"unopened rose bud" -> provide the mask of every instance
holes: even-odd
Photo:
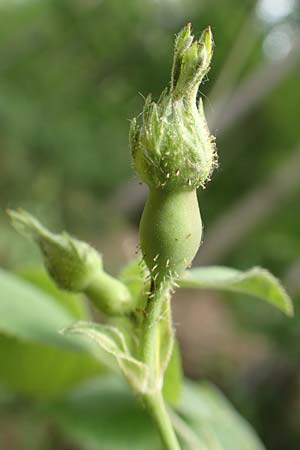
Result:
[[[146,99],[141,121],[134,119],[131,124],[130,135],[130,143],[135,169],[138,174],[149,187],[157,189],[183,189],[192,190],[204,185],[211,174],[216,164],[216,157],[214,139],[209,132],[205,118],[201,98],[197,106],[196,102],[199,85],[209,70],[213,48],[213,42],[211,30],[209,27],[204,31],[198,41],[193,41],[190,25],[186,25],[176,38],[170,88],[163,91],[157,103],[152,100],[150,94]]]
[[[131,124],[129,137],[134,166],[137,173],[149,187],[149,196],[140,222],[140,242],[144,259],[154,282],[160,283],[164,280],[177,277],[192,262],[201,242],[202,226],[196,191],[197,187],[204,186],[216,165],[216,156],[214,140],[208,129],[201,100],[197,103],[197,96],[200,83],[209,70],[213,48],[213,39],[210,27],[203,32],[199,40],[194,41],[189,23],[178,35],[175,42],[174,55],[170,86],[161,95],[158,102],[153,102],[150,95],[146,99],[141,119],[134,119]]]

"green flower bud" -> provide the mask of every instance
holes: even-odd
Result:
[[[196,193],[196,189],[208,180],[216,164],[216,156],[214,138],[210,135],[205,118],[201,98],[197,106],[197,96],[200,83],[209,70],[213,47],[212,33],[209,26],[202,34],[198,41],[194,41],[191,32],[191,27],[187,24],[176,38],[170,87],[162,93],[157,103],[153,102],[150,95],[146,99],[140,124],[135,118],[131,124],[129,137],[134,166],[137,173],[148,186],[150,191],[140,224],[140,240],[142,253],[152,279],[158,284],[169,278],[176,278],[192,261],[201,243],[202,227],[200,213]]]
[[[99,253],[88,244],[72,237],[68,233],[56,234],[52,233],[42,226],[40,222],[24,210],[8,212],[15,228],[23,235],[32,239],[38,244],[43,256],[45,265],[50,275],[59,287],[66,290],[74,292],[81,292],[88,286],[102,267],[102,259]]]
[[[22,234],[34,240],[38,245],[43,255],[45,265],[50,275],[57,284],[59,288],[73,292],[84,292],[97,308],[108,315],[121,315],[129,313],[136,307],[129,290],[121,281],[109,275],[103,270],[102,257],[96,250],[86,243],[76,239],[66,233],[58,234],[52,233],[40,224],[35,218],[25,211],[20,210],[16,211],[8,211],[14,227]]]
[[[177,189],[184,188],[190,190],[203,186],[211,174],[216,164],[216,157],[214,139],[209,132],[205,118],[201,98],[197,108],[196,100],[200,83],[209,70],[213,47],[212,33],[209,27],[202,33],[199,41],[193,41],[190,25],[186,25],[176,38],[170,88],[163,91],[157,103],[153,102],[150,95],[146,98],[141,123],[134,119],[131,124],[130,131],[130,142],[135,170],[144,182],[152,188]]]

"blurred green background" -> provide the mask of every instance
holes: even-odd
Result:
[[[0,0],[0,265],[13,270],[21,264],[40,262],[37,252],[10,228],[4,208],[22,206],[55,230],[66,229],[71,233],[94,244],[104,255],[107,268],[116,273],[136,253],[138,224],[146,192],[132,172],[128,141],[129,120],[141,111],[144,97],[150,91],[156,99],[169,79],[174,36],[186,22],[192,22],[196,37],[206,25],[211,24],[215,41],[215,51],[211,70],[201,89],[210,128],[217,139],[219,166],[205,191],[198,192],[204,224],[204,242],[194,264],[221,264],[246,269],[254,265],[262,265],[281,278],[295,302],[296,314],[295,319],[287,319],[269,306],[251,299],[218,294],[179,293],[174,300],[174,314],[183,355],[185,373],[194,379],[205,378],[220,386],[235,406],[254,426],[268,450],[300,449],[300,323],[298,309],[300,293],[300,2],[295,0]],[[28,435],[43,436],[44,428],[27,424],[5,407],[7,392],[3,385],[3,406],[0,421],[0,440],[2,450],[45,449],[31,444],[23,448],[22,425]],[[55,435],[56,450],[75,448]],[[0,364],[5,365],[5,355],[0,351]]]

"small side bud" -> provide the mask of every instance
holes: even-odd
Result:
[[[9,210],[8,213],[14,226],[18,232],[36,242],[41,250],[47,270],[58,286],[63,289],[74,292],[80,292],[85,290],[95,277],[102,267],[102,259],[100,254],[88,244],[72,237],[68,233],[56,234],[49,232],[38,220],[24,210],[20,209],[16,211]]]
[[[97,309],[111,316],[116,316],[130,313],[136,306],[134,301],[127,286],[117,279],[111,276],[104,271],[101,255],[92,247],[86,243],[76,239],[65,233],[59,234],[55,234],[46,229],[40,222],[27,212],[20,209],[16,211],[9,210],[8,213],[14,226],[18,232],[37,243],[42,253],[45,265],[50,275],[57,284],[59,288],[73,292],[84,292]]]

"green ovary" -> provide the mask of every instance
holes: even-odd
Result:
[[[164,279],[171,278],[175,278],[187,268],[191,263],[201,243],[202,225],[196,192],[195,190],[189,191],[186,190],[173,192],[165,190],[157,190],[151,189],[142,216],[140,226],[140,239],[143,256],[152,278],[158,286]]]

